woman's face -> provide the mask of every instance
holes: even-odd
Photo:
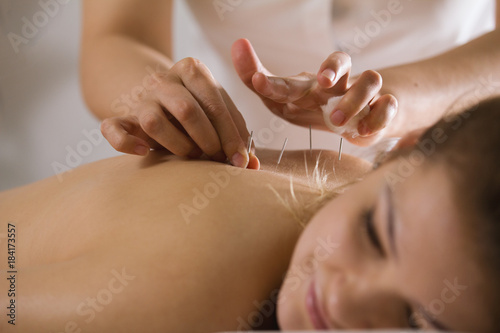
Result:
[[[437,167],[418,168],[413,171],[403,166],[401,160],[388,163],[372,173],[363,181],[353,186],[344,194],[331,201],[314,216],[299,240],[278,300],[278,320],[283,330],[310,329],[328,329],[410,327],[414,324],[420,326],[439,329],[487,331],[489,327],[488,314],[484,299],[485,291],[472,241],[460,219],[457,207],[452,202],[452,188],[443,168]]]

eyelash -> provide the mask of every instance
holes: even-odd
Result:
[[[424,328],[420,326],[417,319],[416,318],[416,313],[408,304],[407,310],[408,324],[409,328],[418,330]]]
[[[371,208],[364,213],[363,219],[364,227],[364,228],[371,243],[377,250],[380,254],[384,254],[380,240],[375,229],[373,218],[374,212]]]
[[[374,209],[369,209],[364,212],[363,217],[363,225],[371,244],[375,247],[382,256],[384,253],[380,240],[377,234],[373,219],[374,213]],[[407,306],[407,318],[409,328],[414,329],[422,329],[415,318],[415,313],[411,306]]]

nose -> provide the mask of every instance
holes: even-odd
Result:
[[[363,274],[346,271],[334,270],[329,270],[327,274],[323,275],[324,280],[319,282],[322,287],[321,297],[327,320],[344,328],[355,329],[396,328],[407,327],[406,308],[402,298],[398,294],[395,283],[387,276],[372,274]],[[320,280],[321,272],[318,272],[318,280]]]

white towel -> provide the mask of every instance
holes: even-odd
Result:
[[[337,126],[333,125],[330,119],[331,114],[334,109],[340,101],[343,96],[337,96],[335,97],[331,97],[325,105],[321,106],[323,113],[324,120],[327,127],[333,132],[346,138],[348,137],[355,138],[359,136],[358,129],[358,125],[361,119],[365,117],[369,113],[370,109],[369,105],[365,106],[362,110],[344,125],[342,126]]]

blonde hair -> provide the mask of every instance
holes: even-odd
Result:
[[[295,221],[303,228],[304,228],[315,214],[329,201],[345,191],[346,188],[360,179],[333,188],[327,184],[331,176],[336,177],[335,166],[330,173],[323,164],[321,168],[319,163],[321,152],[318,154],[314,168],[310,175],[308,170],[306,154],[304,151],[304,160],[309,189],[316,193],[317,196],[305,198],[294,191],[294,178],[290,174],[290,191],[288,195],[282,196],[272,185],[268,184],[269,189],[274,192],[278,200],[290,213]]]

